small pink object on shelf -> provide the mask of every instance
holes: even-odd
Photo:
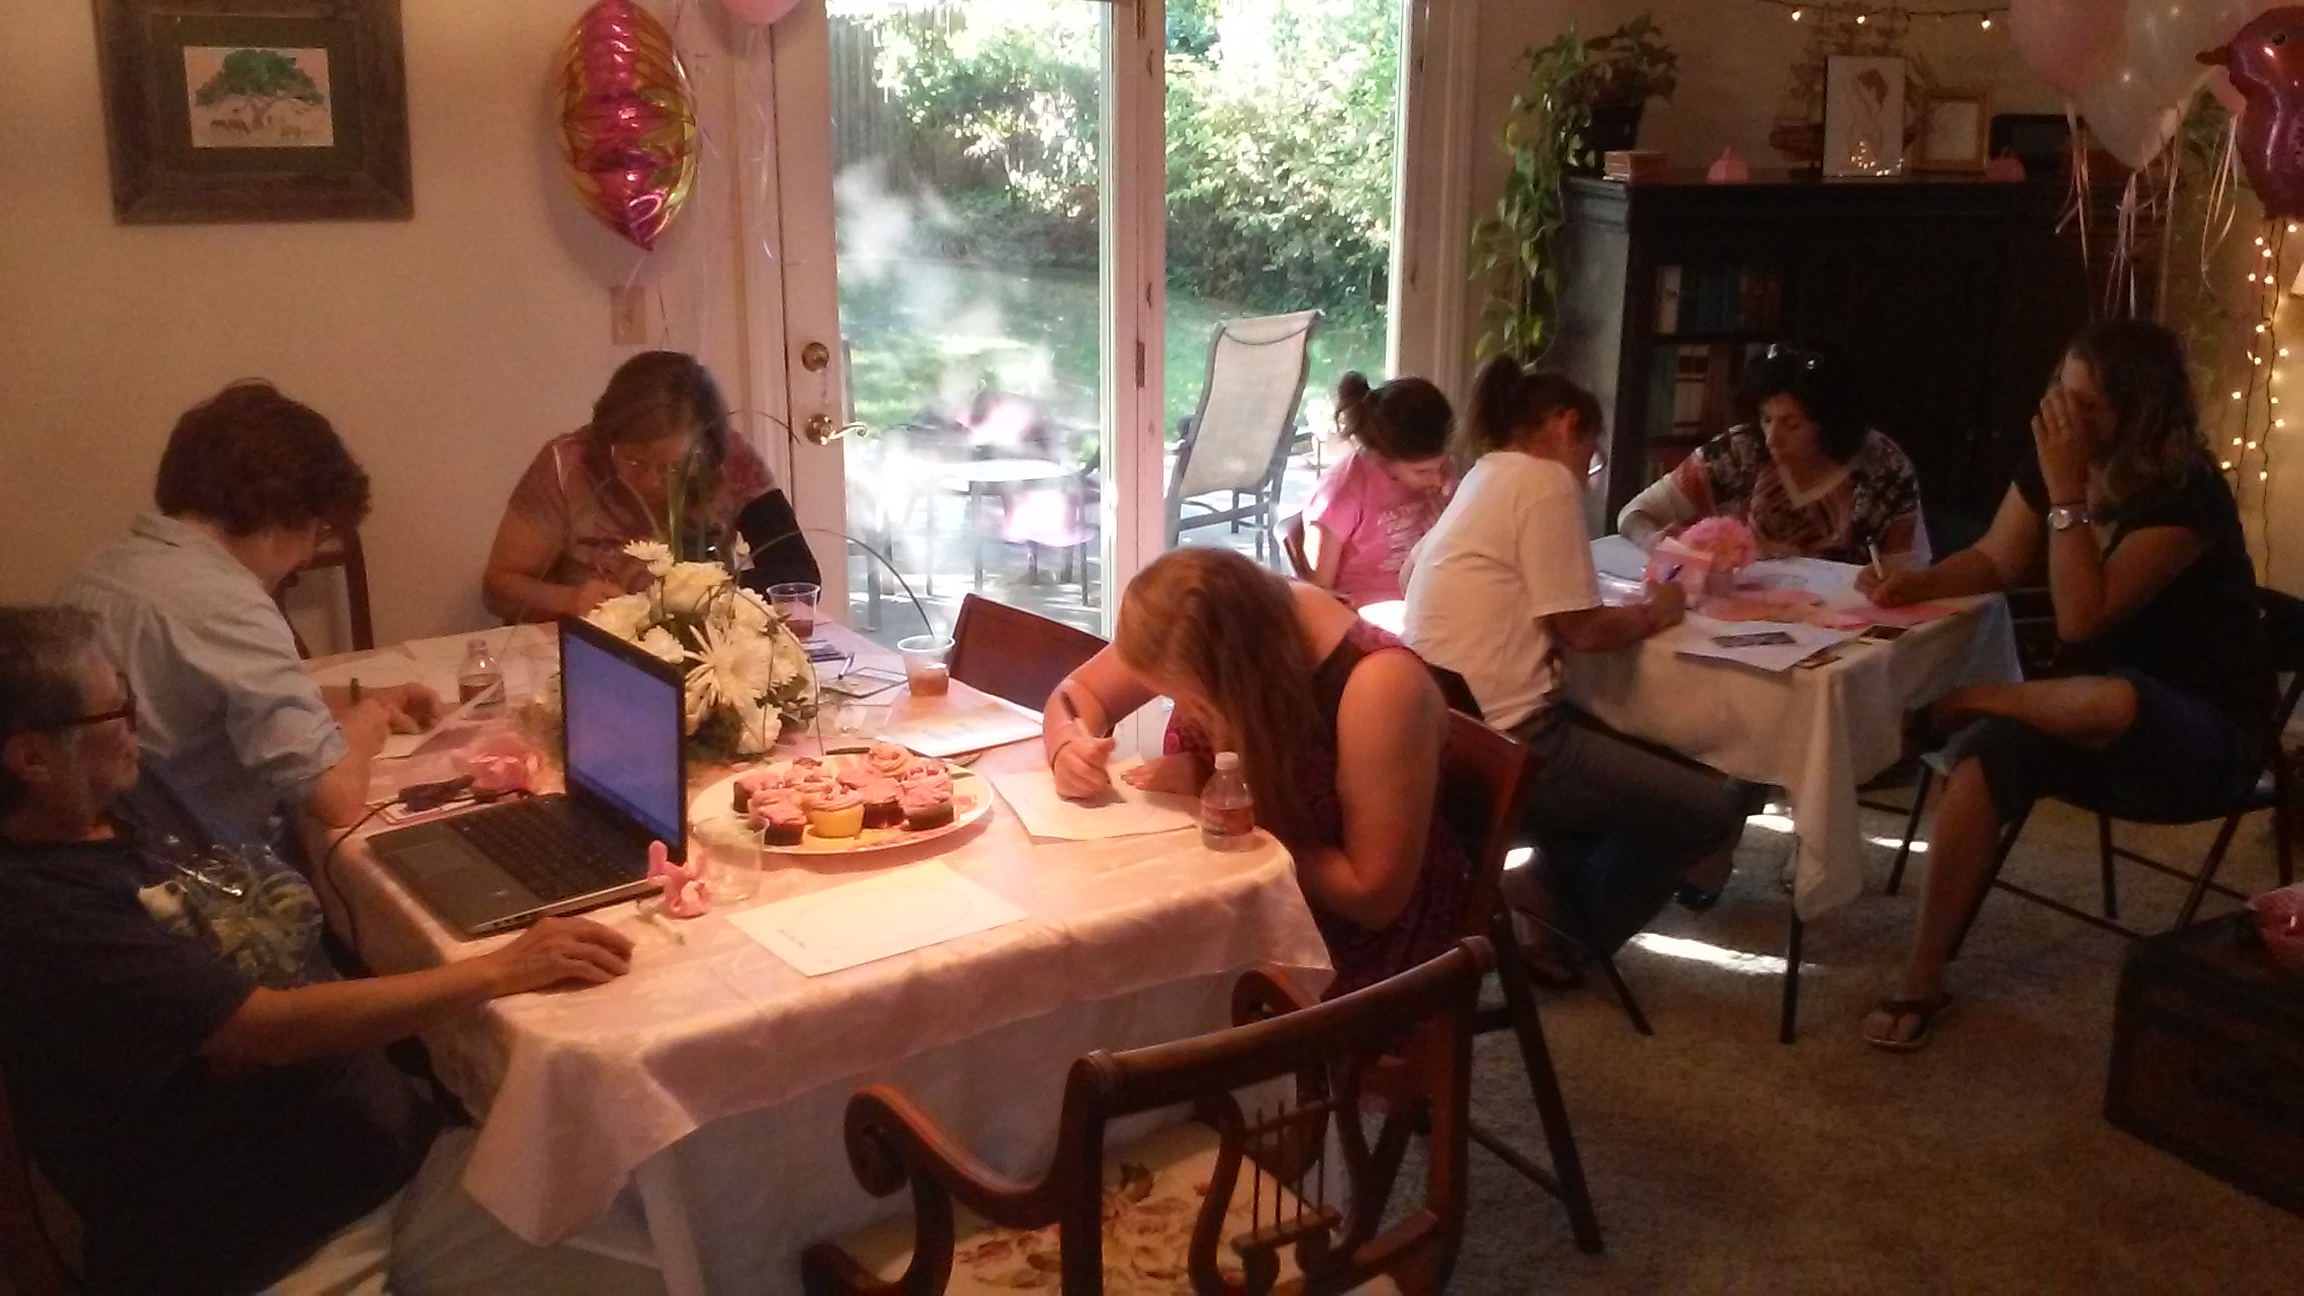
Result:
[[[710,894],[698,865],[693,862],[675,863],[669,860],[668,849],[660,840],[650,844],[648,878],[659,883],[663,899],[663,910],[670,917],[684,919],[700,917],[710,910]]]
[[[1726,147],[1718,158],[1713,161],[1707,171],[1706,178],[1709,183],[1719,184],[1748,182],[1751,177],[1749,166],[1737,153],[1733,147]]]
[[[2004,152],[2001,156],[1990,159],[1984,168],[1983,177],[1987,182],[2023,182],[2026,178],[2026,171],[2022,160],[2011,152]]]

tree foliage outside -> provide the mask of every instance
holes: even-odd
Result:
[[[284,51],[256,48],[240,48],[226,54],[217,72],[194,92],[194,103],[201,107],[214,107],[236,98],[248,104],[252,125],[265,126],[273,109],[290,101],[319,106],[326,99],[317,83]]]
[[[1399,44],[1398,0],[1177,0],[1168,7],[1169,280],[1173,291],[1268,311],[1320,306],[1337,322],[1380,320],[1388,292]],[[869,47],[873,77],[891,116],[889,136],[872,141],[891,160],[890,187],[938,196],[943,217],[933,235],[942,254],[1035,267],[1089,268],[1097,259],[1101,52],[1094,32],[1061,6],[1045,3],[920,7],[852,0],[834,8],[851,39]]]

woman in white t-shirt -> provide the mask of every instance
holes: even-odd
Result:
[[[1685,600],[1675,585],[1651,586],[1644,602],[1614,607],[1602,604],[1588,543],[1583,496],[1598,453],[1601,418],[1596,399],[1561,374],[1528,371],[1501,356],[1486,363],[1477,377],[1465,432],[1478,459],[1411,561],[1403,638],[1429,662],[1463,675],[1489,723],[1529,742],[1540,766],[1528,821],[1545,852],[1544,894],[1530,899],[1552,906],[1570,943],[1552,952],[1565,959],[1613,950],[1647,923],[1677,889],[1692,908],[1708,908],[1726,878],[1754,788],[1693,761],[1619,735],[1561,697],[1560,651],[1603,652],[1626,648],[1680,622]]]

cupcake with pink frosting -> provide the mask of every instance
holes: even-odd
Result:
[[[810,829],[819,837],[830,839],[855,838],[863,828],[863,801],[855,790],[836,785],[805,794],[801,801]]]
[[[808,816],[797,798],[781,789],[775,789],[755,797],[748,811],[753,824],[761,831],[763,844],[769,846],[792,846],[800,844],[808,826]]]
[[[900,803],[906,828],[913,831],[924,831],[947,826],[954,821],[954,807],[950,779],[940,776],[941,787],[936,780],[921,780],[905,785],[900,795]]]
[[[952,776],[941,762],[924,762],[922,766],[917,767],[901,781],[901,788],[908,791],[917,788],[923,788],[949,801],[954,796]]]
[[[892,780],[899,780],[914,767],[914,759],[907,749],[900,745],[883,741],[874,743],[863,756],[863,766],[880,777]]]
[[[867,829],[896,827],[905,823],[905,815],[899,802],[900,788],[893,779],[875,776],[866,779],[855,789],[863,804],[863,826]]]
[[[751,770],[736,777],[733,787],[734,807],[737,813],[742,814],[748,811],[753,798],[763,792],[783,790],[786,776],[780,771],[770,768]]]

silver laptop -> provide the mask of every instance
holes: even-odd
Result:
[[[499,804],[377,835],[370,844],[387,866],[441,918],[470,937],[521,927],[545,916],[578,912],[645,894],[655,886],[646,879],[648,845],[661,839],[677,861],[687,854],[682,671],[576,618],[563,617],[559,624],[567,792]]]

